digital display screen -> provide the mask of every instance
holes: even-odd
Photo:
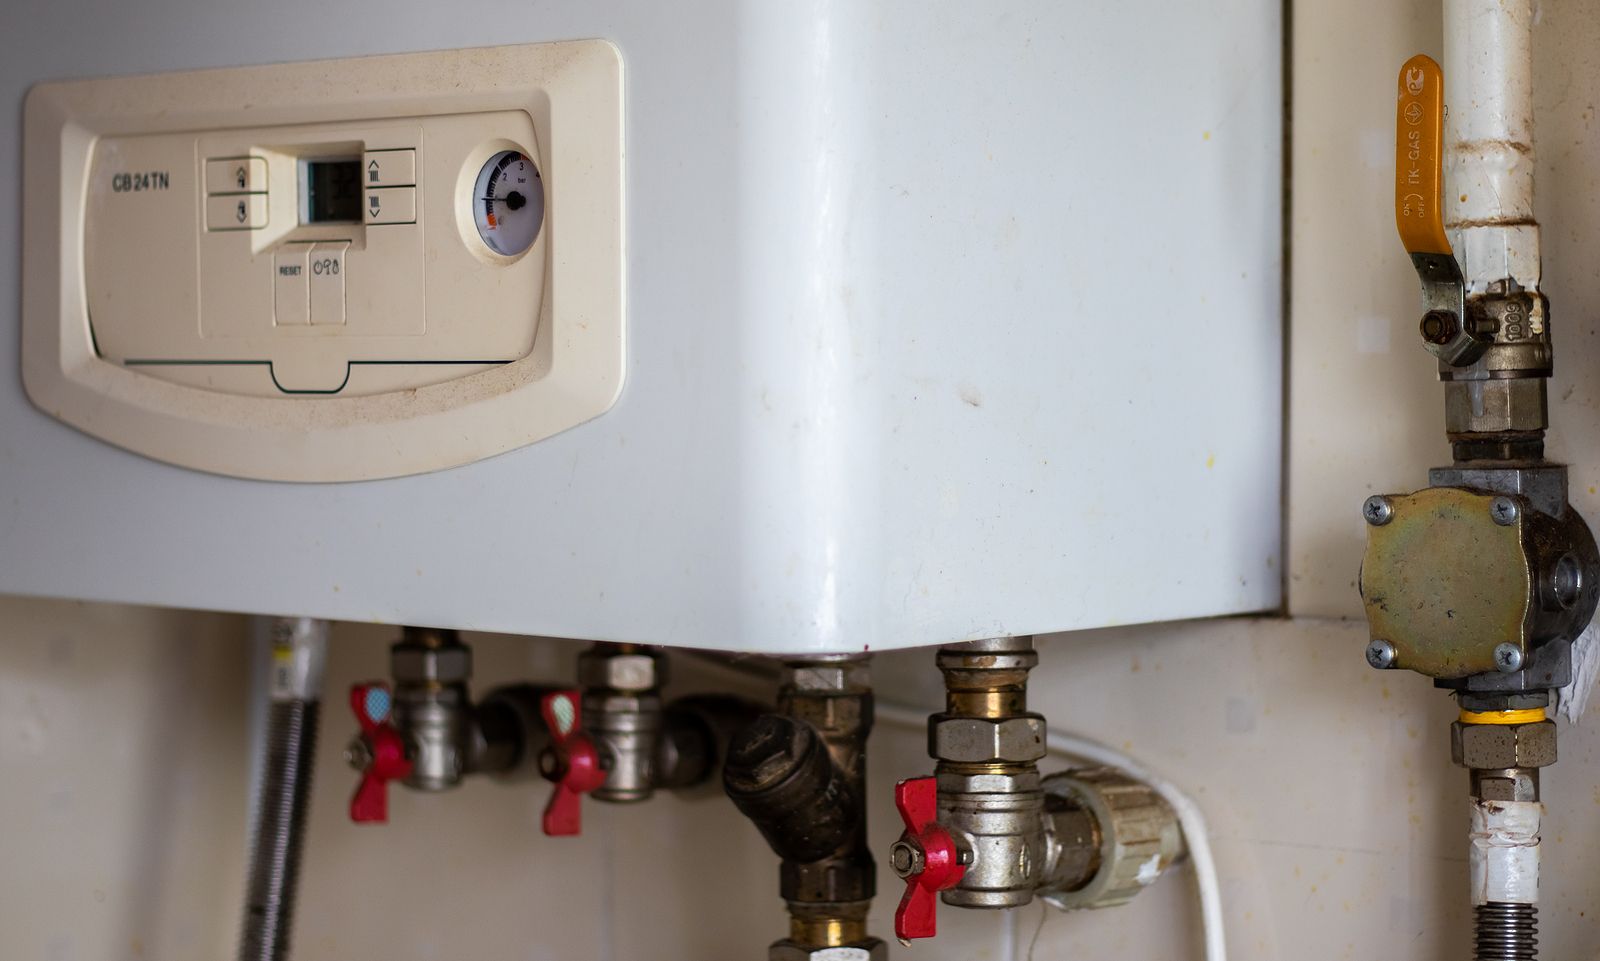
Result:
[[[361,222],[362,218],[360,170],[359,159],[308,161],[304,163],[305,223]]]

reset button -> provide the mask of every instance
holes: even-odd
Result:
[[[274,300],[275,322],[276,326],[309,325],[309,280],[308,257],[312,244],[285,244],[274,254]]]

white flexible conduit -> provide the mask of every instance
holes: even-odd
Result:
[[[1123,752],[1088,738],[1052,729],[1047,731],[1047,748],[1052,752],[1074,760],[1117,768],[1149,785],[1161,795],[1176,812],[1193,869],[1201,913],[1205,958],[1209,961],[1226,961],[1226,947],[1220,885],[1205,820],[1199,806],[1179,788]],[[917,729],[926,728],[929,711],[878,700],[875,706],[875,717],[880,721]]]

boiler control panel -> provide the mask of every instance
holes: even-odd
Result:
[[[30,94],[27,111],[27,248],[56,283],[35,282],[25,296],[25,380],[39,406],[100,437],[152,456],[216,472],[290,480],[362,479],[453,466],[539,439],[604,412],[620,390],[623,355],[621,58],[608,42],[580,41],[41,85]]]
[[[537,134],[527,112],[497,111],[379,121],[105,138],[96,145],[86,209],[86,276],[91,328],[101,356],[155,377],[237,394],[371,394],[447,381],[528,356],[536,339],[545,278],[542,234],[544,203]],[[464,181],[475,188],[461,196],[453,187]]]

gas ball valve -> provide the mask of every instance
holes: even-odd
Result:
[[[347,761],[363,775],[349,804],[350,819],[357,823],[387,823],[387,782],[410,776],[413,765],[400,734],[390,720],[393,702],[389,688],[381,682],[352,685],[349,702],[361,731],[352,741],[346,752]]]
[[[1181,834],[1172,808],[1149,786],[1111,769],[1072,770],[1041,777],[1036,763],[1046,754],[1044,717],[1026,710],[1026,677],[1038,660],[1029,637],[991,639],[941,648],[936,658],[946,682],[946,710],[929,719],[929,753],[937,762],[934,776],[899,782],[895,799],[906,829],[891,851],[892,866],[907,885],[895,917],[896,934],[902,941],[935,936],[937,900],[956,907],[995,909],[1025,905],[1038,896],[1062,910],[1123,904],[1160,876],[1184,852]]]

